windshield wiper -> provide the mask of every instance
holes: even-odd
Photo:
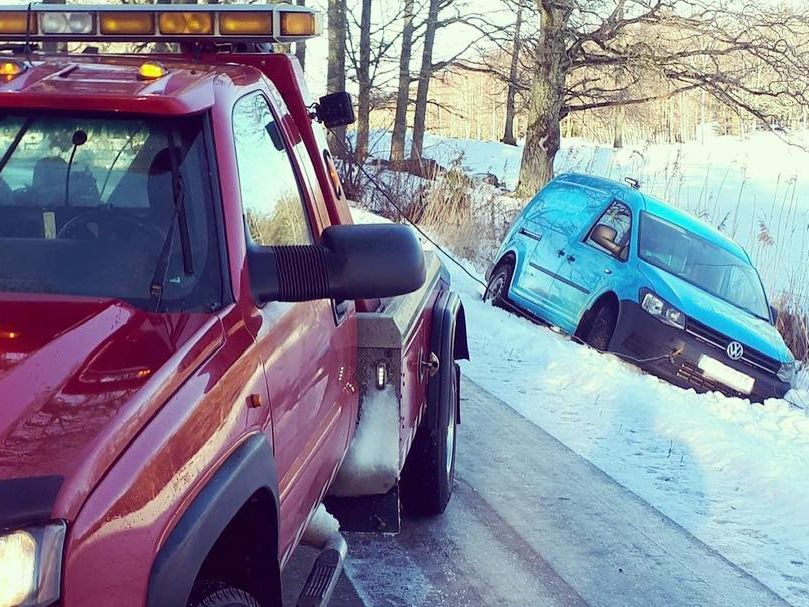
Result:
[[[33,117],[28,117],[24,122],[15,136],[9,147],[5,152],[0,160],[0,173],[4,168],[18,147],[23,137],[30,128],[33,121]]]
[[[168,137],[170,161],[171,165],[173,199],[175,208],[172,217],[155,270],[150,288],[150,293],[152,308],[155,313],[159,311],[165,289],[175,232],[175,226],[179,227],[184,274],[190,277],[194,271],[188,222],[184,199],[184,186],[177,159],[177,149],[174,145],[174,138],[170,132]]]

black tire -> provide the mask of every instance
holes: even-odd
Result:
[[[508,311],[512,311],[512,306],[508,299],[507,294],[513,278],[514,266],[510,261],[503,261],[492,272],[483,297],[484,301],[491,301],[492,305]]]
[[[608,351],[610,342],[615,328],[616,320],[616,316],[611,307],[602,304],[595,312],[589,325],[585,338],[585,342],[593,348],[600,351],[604,352]]]
[[[400,497],[406,511],[417,516],[435,516],[444,512],[450,499],[454,483],[456,444],[457,415],[460,402],[460,367],[453,359],[451,377],[451,397],[448,402],[439,399],[440,410],[435,418],[437,422],[436,427],[429,427],[430,416],[426,414],[418,430],[403,470],[400,482]]]
[[[195,584],[188,607],[261,607],[258,601],[248,593],[241,589],[218,582],[201,581]]]

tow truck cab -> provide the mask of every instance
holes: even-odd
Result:
[[[317,107],[307,92],[299,66],[292,55],[238,51],[259,44],[291,42],[318,33],[320,16],[310,10],[284,4],[255,6],[0,6],[0,38],[13,48],[0,58],[0,499],[0,606],[159,605],[280,605],[282,570],[328,491],[337,511],[383,508],[392,531],[398,523],[399,499],[415,511],[434,515],[444,510],[452,487],[455,425],[460,420],[458,358],[468,357],[463,310],[438,259],[424,255],[411,229],[391,224],[354,226],[318,119],[341,120],[341,105]],[[347,457],[371,401],[391,414],[363,434],[392,436],[393,464],[378,482],[364,484],[362,458]],[[41,54],[35,45],[48,41],[95,43],[126,42],[179,44],[185,52],[159,55]],[[325,604],[346,550],[339,537],[330,537],[298,604]]]

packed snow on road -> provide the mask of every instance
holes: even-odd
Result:
[[[482,270],[462,260],[468,275],[453,259],[444,259],[466,308],[471,358],[462,368],[465,374],[727,558],[795,605],[809,605],[809,485],[806,481],[806,467],[809,460],[809,373],[801,373],[798,387],[787,395],[788,400],[770,400],[760,405],[714,393],[701,395],[668,384],[614,357],[576,344],[546,328],[483,303]],[[736,217],[729,219],[741,244],[757,243],[754,230],[745,225],[763,213],[749,206],[780,199],[783,191],[761,192],[768,178],[776,190],[791,179],[793,192],[807,186],[784,173],[795,168],[794,161],[766,164],[777,175],[750,174],[739,182],[744,166],[739,159],[740,147],[751,148],[740,140],[735,147],[725,142],[726,154],[720,156],[721,142],[708,147],[680,149],[681,192],[698,182],[699,159],[714,154],[718,164],[724,157],[724,172],[716,180],[703,163],[703,198],[723,216],[723,192],[735,192],[733,203],[749,189],[753,192]],[[462,150],[464,167],[469,173],[500,170],[507,183],[517,172],[519,150],[495,143],[446,141],[447,150]],[[576,148],[568,142],[561,154],[562,161],[590,156],[591,164],[577,167],[604,173],[624,170],[617,161],[635,162],[633,151],[610,155],[588,144]],[[647,174],[660,173],[665,162],[656,160],[662,153],[675,154],[674,145],[646,151]],[[802,222],[807,209],[790,194],[790,222]],[[786,284],[791,272],[772,267],[769,286]],[[377,216],[355,209],[356,222],[379,221]],[[790,147],[777,147],[785,158]],[[683,153],[694,159],[691,165],[683,160]],[[435,137],[431,149],[436,150],[441,142]],[[770,155],[777,145],[767,140]],[[759,257],[768,254],[758,245]]]

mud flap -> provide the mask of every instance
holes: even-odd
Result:
[[[385,494],[354,497],[346,497],[328,496],[324,501],[327,511],[339,520],[341,532],[398,533],[401,529],[401,512],[399,496],[399,486],[397,484]]]

